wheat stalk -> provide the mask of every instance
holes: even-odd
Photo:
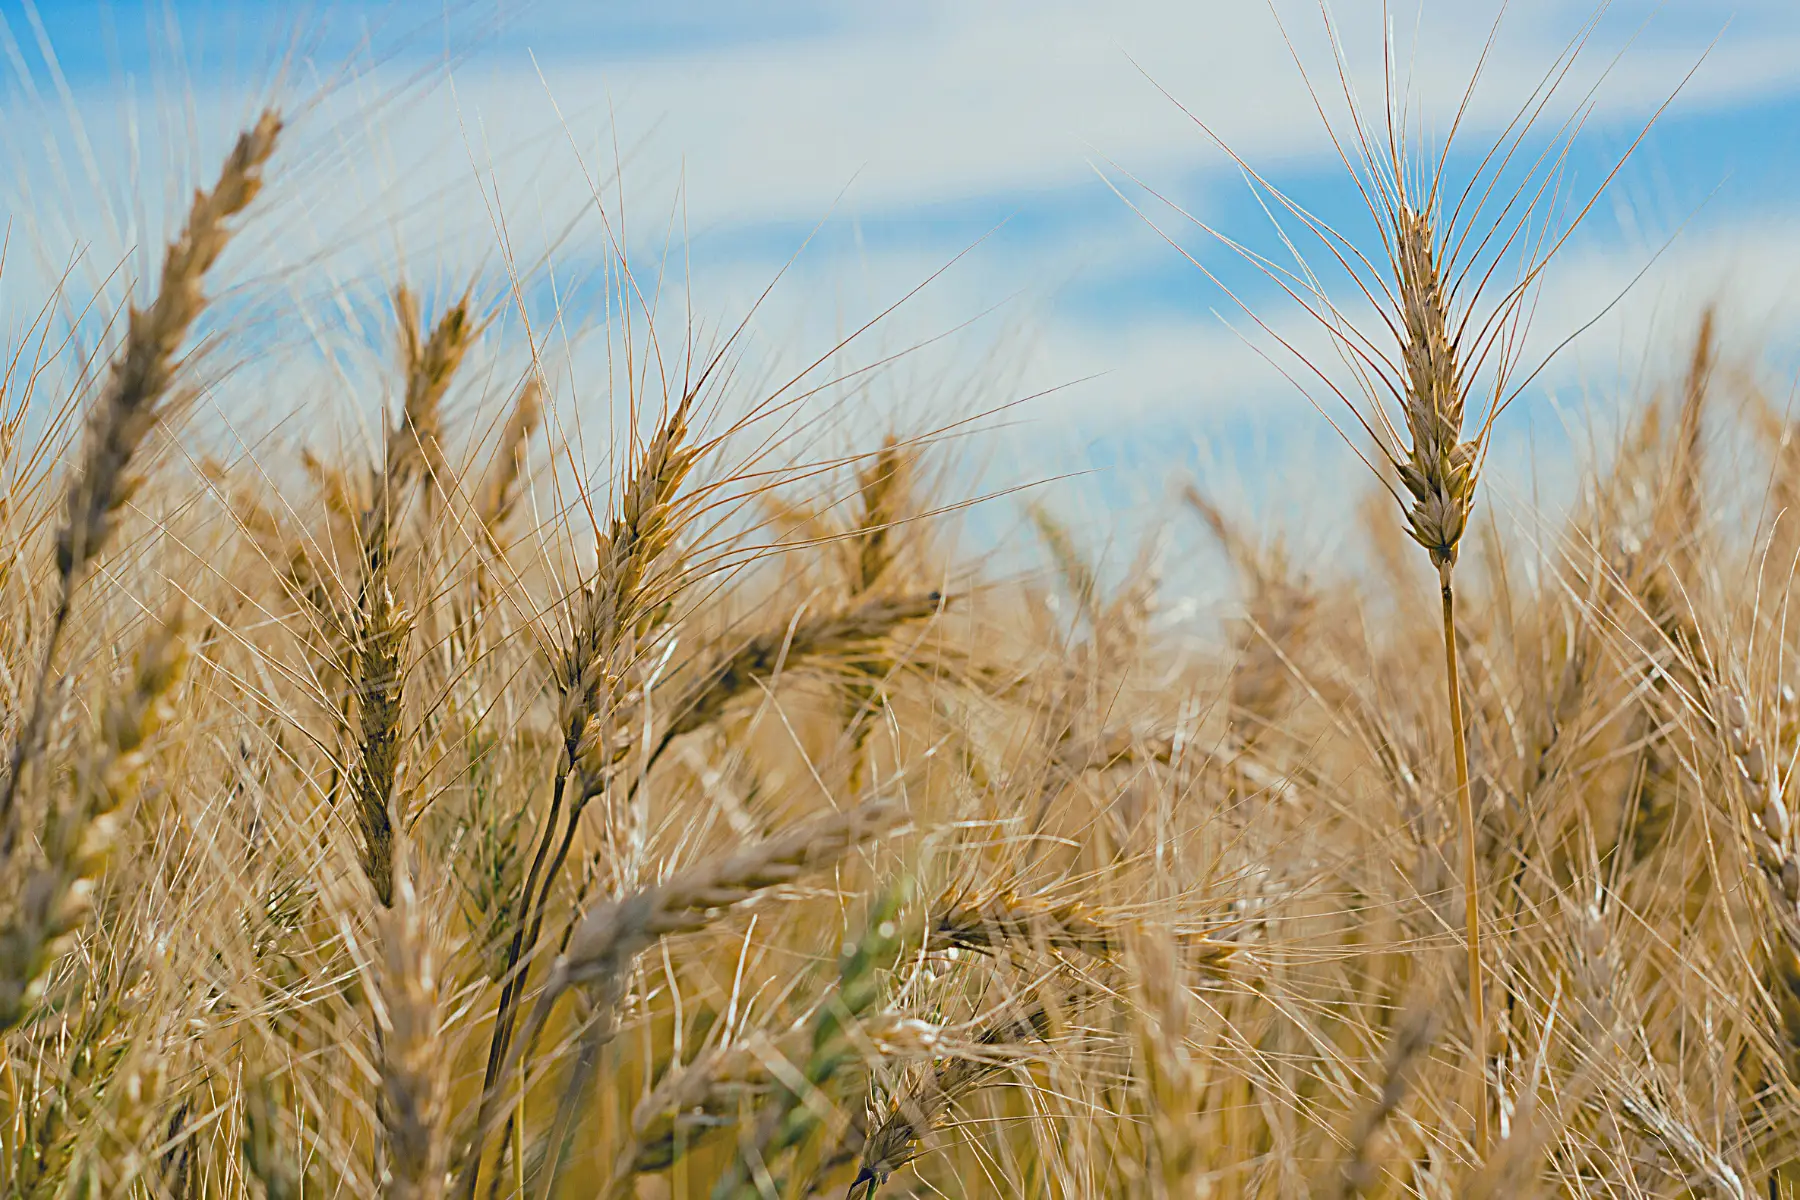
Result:
[[[49,680],[76,591],[110,539],[121,511],[144,482],[132,469],[141,444],[162,415],[179,366],[176,356],[207,302],[201,283],[230,240],[229,220],[246,209],[262,188],[262,171],[272,153],[283,123],[272,109],[240,136],[211,191],[196,191],[182,232],[166,249],[156,298],[147,309],[129,308],[125,341],[111,362],[106,385],[89,417],[79,465],[67,494],[65,520],[55,536],[59,597],[49,626],[29,715],[15,737],[0,790],[0,861],[10,854],[15,840],[17,795],[21,776],[45,734]]]
[[[138,791],[145,744],[171,714],[172,694],[188,655],[183,614],[178,609],[167,616],[137,654],[130,685],[105,709],[99,755],[78,771],[78,794],[64,811],[52,813],[42,838],[44,864],[26,877],[13,915],[0,930],[0,1033],[17,1025],[42,996],[49,966],[86,921],[102,871],[118,841],[121,810]]]
[[[813,819],[755,846],[714,862],[693,867],[658,886],[596,906],[579,920],[564,952],[556,960],[522,1031],[486,1089],[458,1188],[471,1191],[485,1138],[497,1121],[498,1086],[516,1070],[524,1047],[534,1044],[559,999],[572,987],[586,987],[595,993],[583,1063],[587,1069],[610,1034],[612,1015],[626,976],[637,956],[664,938],[704,930],[728,910],[764,892],[836,862],[849,849],[889,827],[902,812],[895,802],[879,797],[854,809]],[[586,1081],[571,1078],[567,1091],[579,1092]]]
[[[1375,226],[1379,244],[1371,254],[1269,182],[1196,117],[1196,124],[1241,167],[1269,211],[1291,217],[1317,238],[1327,259],[1377,312],[1378,326],[1364,329],[1327,295],[1325,282],[1284,231],[1284,244],[1300,261],[1292,268],[1280,266],[1197,220],[1198,226],[1247,259],[1308,312],[1330,340],[1354,382],[1340,386],[1323,366],[1261,320],[1201,262],[1186,256],[1298,360],[1300,372],[1345,408],[1376,449],[1374,461],[1333,420],[1333,424],[1401,506],[1408,534],[1425,551],[1439,581],[1449,721],[1462,840],[1475,1152],[1484,1159],[1490,1146],[1480,895],[1474,803],[1470,787],[1453,575],[1496,420],[1549,362],[1525,369],[1525,337],[1546,270],[1642,140],[1648,124],[1557,231],[1543,214],[1546,204],[1562,205],[1562,172],[1581,119],[1569,118],[1548,138],[1548,148],[1514,162],[1573,70],[1597,15],[1569,43],[1483,155],[1459,193],[1445,175],[1486,59],[1477,66],[1437,155],[1418,157],[1387,31],[1382,122],[1370,122],[1362,111],[1337,28],[1328,12],[1324,18],[1349,115],[1348,130],[1332,119],[1314,90],[1318,113]],[[1470,398],[1482,394],[1483,410],[1466,430]],[[1389,482],[1382,465],[1394,472],[1405,494]],[[1323,414],[1323,398],[1300,383]]]
[[[458,1197],[471,1200],[478,1184],[482,1138],[490,1125],[503,1066],[513,1049],[514,1025],[551,888],[569,854],[583,808],[612,778],[622,741],[616,727],[625,676],[657,610],[645,589],[654,565],[671,550],[683,520],[679,494],[699,457],[700,449],[688,443],[697,390],[689,390],[674,407],[642,451],[623,490],[619,512],[599,539],[596,572],[566,602],[567,635],[553,673],[559,697],[557,722],[564,749],[542,831],[525,878],[512,939],[507,949],[505,977],[485,1071],[477,1140],[465,1159]]]

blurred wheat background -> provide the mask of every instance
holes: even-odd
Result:
[[[1468,13],[1381,7],[862,10],[345,8],[290,21],[251,5],[185,3],[134,12],[2,2],[6,238],[0,302],[0,1187],[16,1197],[1116,1197],[1800,1195],[1800,834],[1791,817],[1800,717],[1787,604],[1800,552],[1788,151],[1800,28],[1784,4],[1748,5],[1728,30],[1706,4]],[[579,38],[613,38],[599,82],[583,75]]]

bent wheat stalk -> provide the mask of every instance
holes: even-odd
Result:
[[[484,1142],[499,1122],[501,1089],[519,1068],[525,1049],[535,1043],[559,999],[573,987],[587,987],[595,997],[581,1065],[589,1070],[612,1032],[612,1012],[636,956],[666,938],[705,929],[723,913],[764,892],[834,863],[855,846],[889,828],[903,813],[897,801],[881,797],[850,810],[818,817],[729,857],[693,867],[662,884],[623,898],[599,903],[578,922],[565,952],[557,958],[527,1020],[484,1090],[458,1188],[464,1196],[475,1190]],[[566,1090],[576,1092],[583,1081],[572,1081]]]

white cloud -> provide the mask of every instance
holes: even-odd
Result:
[[[1026,406],[1030,443],[1053,472],[1097,439],[1119,440],[1133,429],[1257,429],[1270,437],[1323,423],[1254,350],[1214,320],[1149,302],[1128,321],[1089,319],[1055,302],[1055,288],[1095,277],[1124,281],[1174,254],[1120,204],[1084,205],[1098,156],[1202,203],[1225,161],[1145,74],[1210,122],[1250,161],[1306,171],[1329,162],[1319,122],[1275,24],[1261,4],[1137,0],[1106,5],[1008,0],[985,4],[787,6],[777,34],[693,46],[684,40],[713,10],[698,4],[668,22],[680,37],[613,57],[593,5],[539,6],[519,38],[470,59],[424,94],[406,94],[398,61],[300,113],[266,210],[250,222],[226,276],[292,293],[301,312],[327,324],[378,298],[402,260],[409,275],[451,288],[478,268],[499,276],[496,227],[503,218],[513,255],[528,265],[585,209],[574,239],[555,249],[564,273],[595,270],[606,254],[578,154],[611,195],[612,138],[622,147],[634,254],[659,246],[669,214],[694,235],[695,313],[712,329],[744,312],[807,226],[835,209],[838,226],[888,219],[897,228],[877,245],[844,237],[806,256],[759,318],[752,372],[802,360],[937,269],[969,238],[969,212],[1069,210],[1041,233],[979,249],[849,358],[860,363],[926,340],[1013,294],[1024,293],[976,332],[927,349],[889,374],[868,418],[936,395],[928,419],[1097,376]],[[33,277],[15,252],[0,305],[4,321],[30,306],[75,239],[91,242],[79,294],[140,242],[155,246],[185,193],[160,181],[203,177],[256,100],[218,72],[193,78],[194,125],[117,82],[86,84],[75,100],[111,193],[94,194],[59,103],[19,104],[0,145],[17,183],[8,203],[37,258]],[[1570,362],[1563,380],[1647,353],[1643,331],[1689,320],[1695,297],[1729,290],[1775,331],[1800,319],[1782,263],[1800,261],[1800,226],[1775,211],[1750,223],[1686,235]],[[1722,108],[1794,89],[1800,13],[1784,0],[1747,3],[1679,101],[1688,110]],[[1596,95],[1601,122],[1632,129],[1679,83],[1721,21],[1711,0],[1676,0],[1661,11]],[[1560,0],[1515,3],[1479,98],[1476,132],[1503,122],[1579,21]],[[1539,335],[1574,327],[1615,295],[1651,250],[1613,242],[1570,257],[1544,296]],[[1426,112],[1445,114],[1488,29],[1460,4],[1433,10],[1410,64]],[[1378,3],[1337,4],[1366,95],[1378,77]],[[1282,6],[1313,78],[1331,83],[1330,58],[1310,3]],[[1649,6],[1623,3],[1595,43],[1591,77]],[[295,397],[342,385],[291,370],[270,380]],[[1279,310],[1272,318],[1318,351],[1318,332]],[[584,383],[584,403],[598,410],[604,386]],[[962,380],[993,382],[972,399]],[[665,300],[679,314],[686,281]]]

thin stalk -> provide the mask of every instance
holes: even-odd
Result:
[[[1475,1121],[1475,1147],[1478,1160],[1487,1160],[1490,1143],[1489,1113],[1485,1093],[1486,1026],[1484,1012],[1484,986],[1480,939],[1479,892],[1476,827],[1467,761],[1465,724],[1460,693],[1460,679],[1455,634],[1455,612],[1451,565],[1439,565],[1446,672],[1459,813],[1463,831],[1465,902],[1465,926],[1468,963],[1468,1002],[1471,1027],[1472,1090]]]
[[[456,1194],[463,1200],[472,1200],[478,1185],[484,1131],[492,1121],[499,1101],[498,1083],[501,1067],[509,1051],[518,1008],[530,966],[527,941],[535,942],[536,931],[529,927],[532,903],[545,862],[556,834],[568,784],[575,769],[575,741],[567,742],[565,768],[556,778],[549,812],[522,890],[520,911],[508,951],[503,987],[485,1069],[474,1143],[467,1148]],[[547,892],[551,876],[543,876],[543,886]]]

